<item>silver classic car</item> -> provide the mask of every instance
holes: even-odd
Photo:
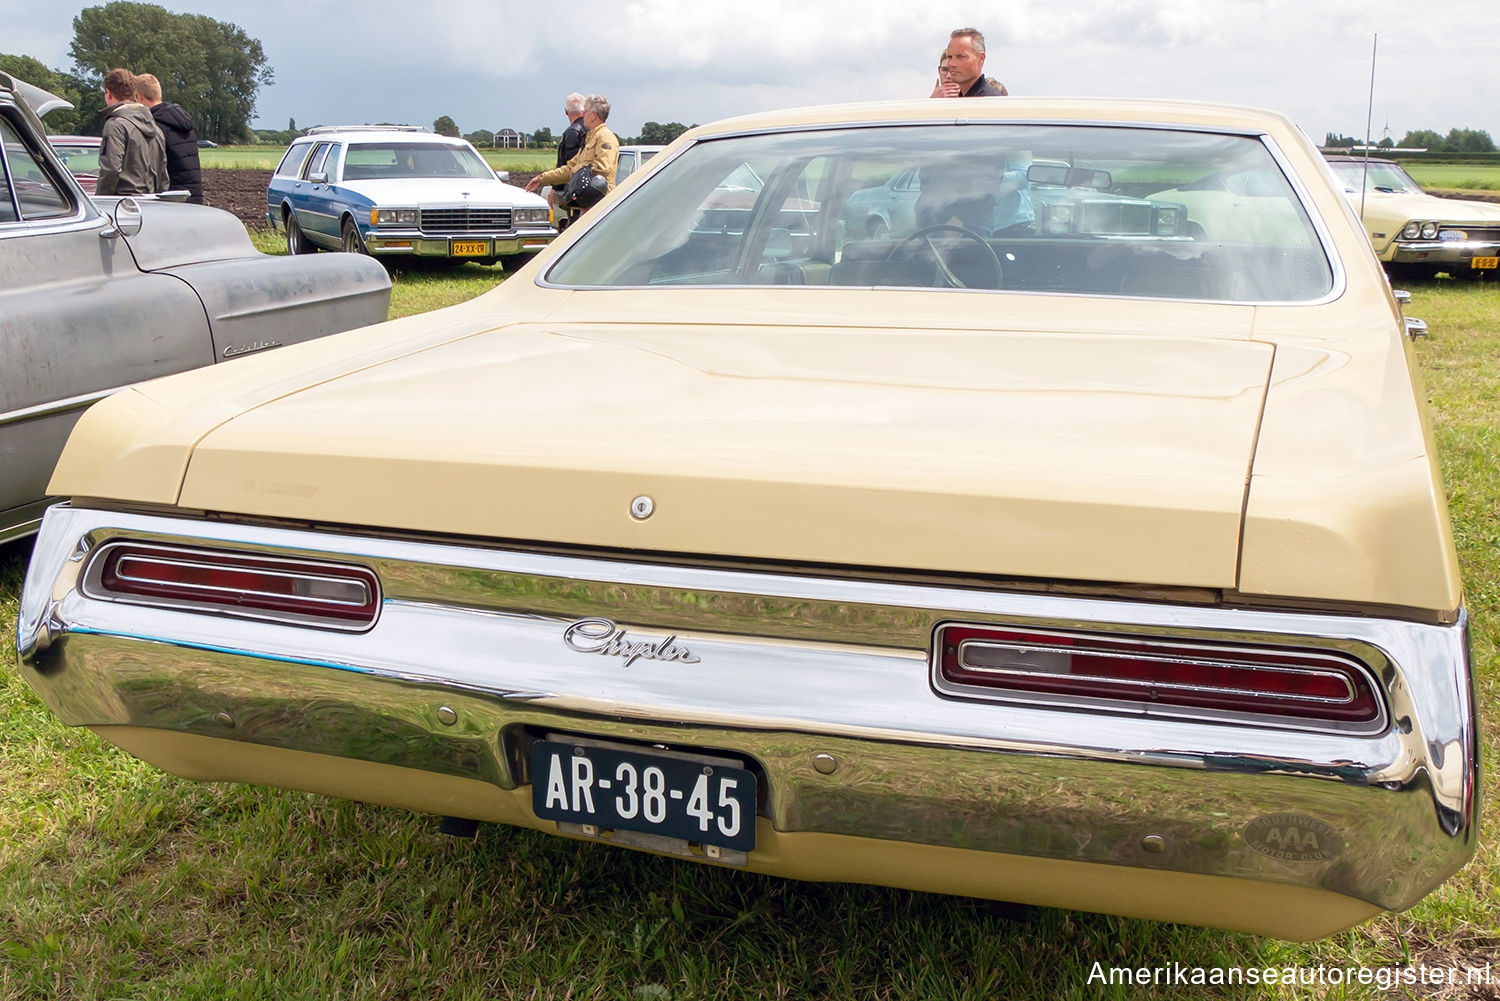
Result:
[[[1016,99],[912,102],[772,112],[691,130],[498,289],[465,304],[135,388],[91,410],[70,440],[22,593],[17,637],[23,677],[62,718],[178,775],[307,789],[782,877],[876,883],[1312,938],[1412,905],[1461,868],[1476,848],[1478,746],[1463,597],[1441,481],[1398,305],[1357,221],[1301,130],[1270,112],[1187,103]],[[966,166],[1021,159],[1066,163],[1055,200],[1092,224],[996,228],[994,218],[1016,179]],[[920,160],[928,222],[901,236],[847,231],[848,201]]]
[[[375,262],[343,258],[306,262],[262,255],[253,248],[242,224],[229,213],[202,206],[125,198],[89,198],[47,142],[31,101],[45,110],[61,100],[0,73],[0,371],[0,542],[35,531],[46,503],[46,482],[72,427],[86,407],[110,393],[143,380],[377,322],[387,315],[391,279]]]

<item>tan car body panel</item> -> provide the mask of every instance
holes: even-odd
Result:
[[[139,399],[108,401],[85,416],[50,485],[53,492],[262,515],[603,546],[1100,581],[1208,586],[1276,598],[1402,607],[1436,619],[1455,615],[1461,595],[1447,516],[1400,317],[1362,229],[1313,147],[1281,116],[1186,104],[1012,99],[963,102],[967,119],[1122,121],[1264,129],[1299,177],[1342,262],[1341,286],[1327,303],[1263,306],[1013,293],[815,289],[568,291],[533,282],[602,213],[594,211],[503,287],[465,305],[361,332],[359,344],[338,336],[138,389]],[[934,101],[780,112],[721,123],[684,136],[874,119],[951,120],[959,106]],[[983,330],[954,330],[974,321],[971,296],[995,297]],[[659,504],[649,521],[631,519],[629,500],[644,492]],[[733,317],[734,334],[700,335]],[[644,169],[647,174],[672,159],[671,147]]]

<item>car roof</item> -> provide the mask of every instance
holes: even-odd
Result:
[[[54,145],[102,145],[102,137],[81,135],[47,135],[47,141]]]
[[[457,146],[468,146],[467,141],[459,137],[444,136],[428,130],[412,127],[355,126],[324,126],[309,130],[295,141],[314,141],[335,139],[352,143],[379,143],[383,144],[400,143],[425,144],[440,143]]]
[[[1394,165],[1398,165],[1396,161],[1381,157],[1365,157],[1353,155],[1333,155],[1325,154],[1325,158],[1331,163],[1376,163]]]
[[[997,97],[940,100],[926,99],[819,106],[756,113],[695,127],[685,134],[695,139],[749,132],[825,126],[880,124],[932,124],[966,122],[1053,122],[1079,124],[1183,125],[1243,132],[1282,133],[1299,130],[1291,120],[1279,113],[1261,108],[1188,101],[1078,97],[1068,98]]]

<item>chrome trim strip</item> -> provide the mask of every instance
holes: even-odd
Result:
[[[15,410],[0,414],[0,426],[85,408],[106,397],[136,385],[132,383]]]
[[[742,757],[765,780],[765,815],[778,830],[820,832],[1323,888],[1395,909],[1409,905],[1461,866],[1475,848],[1478,752],[1464,618],[1449,626],[1388,619],[1101,599],[637,562],[65,507],[49,510],[28,571],[17,624],[23,677],[68,724],[121,725],[291,749],[472,778],[512,790],[529,782],[525,751],[533,735],[556,732]],[[931,688],[929,646],[936,625],[952,619],[1233,641],[1267,636],[1357,657],[1369,665],[1390,708],[1391,725],[1378,733],[1308,732],[1220,719],[1191,719],[952,699]],[[123,539],[229,548],[270,556],[348,561],[373,568],[386,596],[379,622],[368,636],[95,600],[80,590],[80,578],[95,549]],[[691,648],[699,663],[606,658],[567,649],[567,626],[589,614],[653,636],[669,633]],[[1289,812],[1333,827],[1346,847],[1336,858],[1287,861],[1260,852],[1241,833],[1255,820]],[[811,767],[821,753],[845,764],[831,775]],[[1167,840],[1164,854],[1142,849],[1146,832]]]

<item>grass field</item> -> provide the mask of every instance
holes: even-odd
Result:
[[[1411,911],[1306,945],[1092,914],[1038,910],[869,887],[793,883],[500,828],[485,828],[475,842],[446,838],[431,817],[280,790],[186,782],[127,757],[87,732],[63,727],[17,676],[13,643],[25,547],[11,545],[0,554],[0,877],[0,999],[468,999],[618,999],[664,1001],[704,998],[1015,999],[1125,998],[1138,992],[1089,982],[1096,965],[1305,968],[1413,963],[1500,966],[1500,857],[1494,838],[1500,803],[1493,766],[1485,770],[1485,842],[1467,869]],[[1443,281],[1416,286],[1411,311],[1431,323],[1432,337],[1414,345],[1430,398],[1473,623],[1484,742],[1493,748],[1500,716],[1496,639],[1500,623],[1500,285]],[[458,271],[397,272],[394,312],[401,316],[466,298],[496,284],[499,270],[466,265]],[[1375,988],[1239,987],[1149,991],[1151,997],[1391,998]],[[1425,987],[1399,997],[1500,997]]]

